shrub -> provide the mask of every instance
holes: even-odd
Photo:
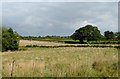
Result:
[[[34,47],[31,45],[26,45],[26,47]]]
[[[37,45],[33,45],[33,47],[40,47]]]

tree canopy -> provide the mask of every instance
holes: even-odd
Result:
[[[85,40],[89,41],[87,42],[92,41],[96,41],[101,39],[102,35],[101,36],[100,32],[97,27],[91,25],[87,25],[84,27],[82,27],[75,31],[76,32],[72,34],[71,37],[72,39],[77,40],[78,40],[82,43],[84,43],[84,39]]]
[[[111,31],[106,31],[104,32],[104,36],[105,36],[107,40],[113,40],[115,38],[115,34]]]

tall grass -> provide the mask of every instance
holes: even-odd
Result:
[[[13,61],[13,59],[11,58],[15,57],[14,67],[14,71],[13,77],[118,77],[118,57],[118,50],[115,48],[95,48],[87,47],[89,48],[81,47],[83,48],[77,47],[68,47],[64,48],[32,48],[26,51],[16,51],[13,53],[7,53],[3,55],[3,71],[2,73],[3,77],[10,77],[11,71],[11,64]]]

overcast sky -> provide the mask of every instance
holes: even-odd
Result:
[[[116,2],[4,2],[2,5],[2,26],[7,27],[11,27],[21,35],[24,36],[28,35],[41,36],[51,35],[64,36],[68,36],[75,32],[78,28],[85,26],[87,24],[91,24],[97,26],[99,30],[100,30],[103,35],[104,31],[109,30],[115,32],[119,31],[118,30],[118,3]]]

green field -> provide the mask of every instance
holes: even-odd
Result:
[[[66,43],[77,44],[75,43],[79,44],[81,42],[78,40],[74,40],[70,38],[60,38],[62,39],[58,38],[59,39],[53,38],[44,38],[46,39],[40,38],[35,38],[30,40],[42,41],[55,42],[62,42]],[[89,42],[86,40],[84,40],[84,43],[88,44],[86,43],[93,44],[120,44],[120,42],[118,41],[113,40],[112,42],[112,40],[98,41],[89,41]],[[25,40],[29,40],[31,39],[27,39]]]
[[[118,41],[108,41],[110,40],[106,41],[89,41],[89,42],[86,40],[84,40],[84,43],[88,44],[86,43],[93,44],[120,44],[120,42]],[[60,40],[59,42],[71,43],[75,44],[73,43],[80,43],[80,41],[79,40],[75,40],[69,39],[71,40]]]
[[[73,47],[47,48],[41,48],[35,47],[37,48],[28,48],[27,50],[23,51],[18,51],[10,52],[12,51],[7,52],[3,52],[2,61],[3,62],[2,73],[3,77],[10,77],[12,72],[12,77],[118,77],[118,49],[114,48],[102,48],[84,47]],[[14,63],[12,62],[15,61]]]

